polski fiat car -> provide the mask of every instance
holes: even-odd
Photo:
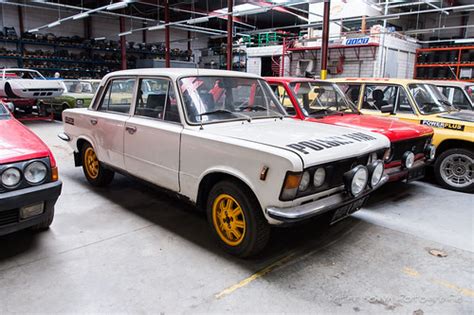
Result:
[[[104,77],[89,109],[69,109],[63,112],[64,132],[58,136],[70,144],[74,151],[76,166],[82,166],[86,178],[92,185],[101,186],[108,184],[117,172],[131,175],[161,187],[190,201],[206,212],[211,229],[218,243],[229,253],[240,256],[248,256],[259,252],[268,241],[271,225],[289,224],[327,213],[331,216],[331,222],[336,222],[362,207],[369,194],[389,179],[383,173],[383,156],[388,152],[389,140],[384,136],[369,132],[334,126],[297,121],[289,117],[264,80],[258,76],[237,72],[196,69],[141,69],[114,72]]]
[[[62,185],[58,178],[58,171],[54,157],[46,145],[32,132],[13,117],[5,107],[0,102],[0,235],[28,228],[39,230],[47,229],[53,221],[54,215],[54,206],[60,194]]]
[[[460,111],[454,108],[450,104],[435,86],[424,81],[405,79],[394,79],[346,78],[344,79],[333,79],[348,96],[352,98],[362,112],[371,115],[378,115],[395,118],[420,125],[425,125],[433,128],[434,134],[432,143],[436,146],[436,155],[434,165],[435,176],[439,184],[449,189],[464,192],[474,192],[474,111]]]
[[[431,143],[433,132],[432,128],[427,126],[416,126],[412,124],[387,118],[370,116],[362,114],[355,106],[334,83],[319,80],[300,78],[268,77],[266,80],[289,114],[293,115],[296,119],[356,128],[380,133],[388,137],[391,142],[391,152],[384,161],[385,165],[385,173],[390,176],[390,181],[400,180],[413,181],[424,176],[426,163],[435,157],[435,148]]]

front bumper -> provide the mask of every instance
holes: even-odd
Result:
[[[61,192],[62,185],[61,181],[56,181],[36,186],[0,193],[0,235],[4,235],[10,233],[20,230],[25,229],[40,223],[48,217],[54,209],[54,206]],[[44,201],[44,210],[41,214],[24,219],[20,219],[20,208],[26,206],[40,203]]]
[[[384,173],[385,175],[389,176],[389,182],[398,181],[403,181],[409,182],[417,180],[423,178],[425,174],[425,169],[427,164],[423,158],[419,160],[415,161],[414,165],[409,169],[402,167],[401,165],[393,167],[385,168]]]
[[[266,207],[266,212],[269,217],[284,223],[294,223],[308,219],[312,217],[320,215],[333,210],[336,210],[352,203],[357,203],[357,201],[364,199],[371,193],[376,190],[388,181],[389,177],[385,175],[382,178],[379,184],[373,189],[368,189],[363,193],[355,198],[346,192],[337,193],[321,199],[300,205],[286,208],[270,207]],[[359,209],[353,209],[352,213]]]

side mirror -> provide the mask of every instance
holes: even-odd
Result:
[[[385,105],[381,106],[381,112],[383,113],[387,113],[394,114],[394,106],[392,105]]]

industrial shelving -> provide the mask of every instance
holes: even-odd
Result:
[[[446,80],[461,80],[474,82],[474,46],[449,46],[445,47],[441,47],[421,48],[416,50],[416,59],[414,71],[414,78],[421,79]],[[470,75],[463,75],[462,70],[465,69],[470,69]]]

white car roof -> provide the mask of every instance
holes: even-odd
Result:
[[[103,79],[108,79],[109,77],[134,75],[155,76],[165,76],[170,77],[174,79],[185,76],[214,76],[241,77],[258,78],[262,78],[257,75],[244,72],[233,71],[219,70],[206,69],[186,68],[142,68],[140,69],[122,70],[113,72],[106,75]]]
[[[449,80],[451,81],[445,80],[433,80],[432,83],[433,84],[437,86],[446,86],[459,87],[463,88],[467,86],[473,85],[474,83],[470,82],[460,81],[455,81]]]

